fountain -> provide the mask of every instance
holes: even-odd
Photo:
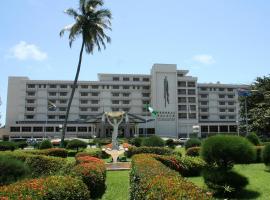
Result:
[[[113,162],[113,163],[117,163],[117,159],[119,156],[120,155],[124,153],[124,149],[123,148],[119,148],[119,145],[117,140],[118,132],[118,128],[119,126],[122,122],[125,115],[125,120],[127,124],[128,120],[128,115],[124,113],[126,112],[120,111],[116,112],[105,112],[102,117],[102,122],[105,122],[106,118],[108,122],[113,128],[112,139],[112,149],[107,148],[105,151],[107,153],[112,156]]]

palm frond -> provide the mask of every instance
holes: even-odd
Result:
[[[76,10],[75,10],[71,8],[68,9],[63,12],[67,14],[68,14],[68,15],[73,17],[75,20],[78,15],[79,15]]]

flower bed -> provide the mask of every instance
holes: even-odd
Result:
[[[0,187],[0,199],[3,200],[19,199],[22,200],[41,200],[45,199],[50,200],[48,199],[61,200],[65,199],[74,200],[82,200],[89,199],[89,192],[86,186],[80,179],[68,176],[50,176],[50,177],[34,179],[22,181],[9,185]]]
[[[181,199],[188,199],[192,200],[199,199],[211,199],[211,193],[204,192],[204,191],[196,186],[192,183],[187,181],[183,178],[175,171],[167,167],[157,160],[151,155],[143,154],[138,155],[134,155],[132,161],[132,167],[130,176],[131,188],[131,199],[138,200],[145,200],[164,199],[168,200]]]

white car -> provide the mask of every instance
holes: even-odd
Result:
[[[178,141],[183,144],[184,144],[191,138],[179,138]]]

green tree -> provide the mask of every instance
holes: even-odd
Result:
[[[247,102],[248,120],[249,131],[253,131],[258,133],[259,135],[267,137],[270,137],[269,132],[270,134],[270,76],[265,76],[263,77],[258,77],[254,83],[250,85],[251,92],[251,96],[245,97],[241,97],[240,100],[240,114],[243,119],[245,119],[245,98],[247,98]],[[245,130],[244,128],[245,124],[246,123],[242,122],[240,128],[241,129]]]
[[[76,88],[81,66],[83,52],[84,48],[87,54],[92,54],[96,46],[99,52],[103,46],[104,50],[106,47],[106,42],[110,43],[111,40],[109,36],[106,35],[105,30],[111,30],[111,14],[110,10],[101,8],[104,4],[103,0],[79,0],[79,9],[78,11],[71,8],[67,9],[65,13],[74,18],[75,22],[72,24],[67,26],[60,31],[60,36],[63,36],[65,31],[69,32],[69,44],[71,48],[73,41],[79,37],[82,37],[82,41],[81,48],[79,56],[79,60],[75,77],[72,88],[71,94],[69,100],[62,131],[61,142],[61,147],[63,147],[64,140],[67,123],[70,109],[74,94]]]

